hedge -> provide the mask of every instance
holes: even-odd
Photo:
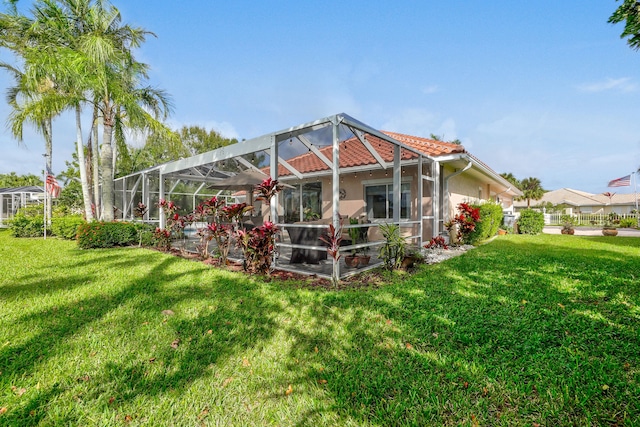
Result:
[[[503,220],[503,211],[501,206],[493,202],[487,202],[479,205],[474,205],[474,207],[478,208],[480,212],[480,221],[476,224],[476,228],[470,235],[469,240],[470,244],[475,244],[480,241],[488,239],[496,234]]]
[[[16,213],[12,219],[8,221],[11,232],[14,237],[39,237],[43,236],[44,213],[43,212],[43,205],[31,205],[20,208]]]
[[[98,248],[104,248],[137,244],[139,236],[136,225],[128,222],[96,222],[80,224],[77,228],[77,238],[78,246],[83,249]]]
[[[60,217],[53,217],[51,220],[51,229],[53,234],[57,236],[62,238],[71,240],[76,239],[77,229],[79,225],[85,222],[81,215],[67,215]]]
[[[535,211],[531,209],[527,209],[520,212],[520,216],[517,221],[518,232],[521,234],[537,234],[541,233],[544,227],[544,214],[541,212]]]

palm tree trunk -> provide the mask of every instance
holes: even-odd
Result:
[[[77,143],[77,151],[80,175],[86,220],[91,221],[94,219],[91,207],[91,194],[87,174],[84,151],[84,145],[82,140],[81,117],[81,112],[80,105],[76,105],[76,110]]]
[[[98,133],[98,110],[96,105],[94,105],[92,120],[92,126],[91,130],[92,134],[91,142],[93,155],[92,160],[93,182],[93,200],[96,216],[101,211],[100,192],[100,177],[99,162]]]
[[[112,113],[106,112],[103,118],[103,138],[100,152],[101,176],[101,191],[102,207],[101,216],[103,221],[114,221],[114,194],[113,171],[113,155],[112,144],[113,122]]]

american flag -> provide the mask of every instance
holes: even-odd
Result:
[[[46,185],[45,185],[47,193],[49,193],[52,197],[57,198],[60,192],[60,186],[57,181],[55,177],[49,168],[47,166]]]
[[[608,187],[619,187],[630,186],[631,176],[632,175],[627,175],[627,176],[619,178],[613,180],[608,183]]]

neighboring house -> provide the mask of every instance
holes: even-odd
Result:
[[[42,203],[44,199],[44,191],[43,187],[37,186],[23,186],[25,187],[8,188],[0,189],[0,227],[6,226],[6,220],[12,219],[18,209],[29,204],[36,203]]]
[[[568,188],[562,188],[560,189],[546,192],[540,200],[531,202],[532,208],[537,209],[550,203],[555,206],[560,206],[565,214],[607,214],[611,213],[622,214],[629,214],[637,207],[635,194],[624,194],[616,193],[611,197],[605,196],[603,193],[595,194]],[[516,201],[514,204],[517,211],[527,208],[526,200],[523,201]]]

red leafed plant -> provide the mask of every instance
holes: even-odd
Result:
[[[480,216],[480,210],[466,203],[461,203],[457,206],[458,211],[453,220],[445,224],[445,226],[448,230],[452,229],[454,225],[457,226],[457,240],[463,243],[469,243],[469,239],[472,233],[475,229],[477,223],[481,221]]]
[[[429,249],[443,249],[447,250],[448,248],[444,238],[441,236],[436,236],[431,239],[430,242],[424,245],[424,248]]]
[[[244,257],[244,270],[257,273],[267,273],[270,271],[272,258],[275,245],[275,237],[278,231],[277,225],[267,220],[262,226],[256,227],[249,231],[241,229],[237,230],[235,234],[238,246],[242,249]]]
[[[201,236],[201,241],[206,241],[207,237],[209,240],[214,239],[217,245],[221,264],[226,265],[229,251],[230,249],[233,230],[231,225],[214,222],[210,224],[204,229],[198,232],[203,234]],[[208,243],[201,253],[205,258],[208,257]]]
[[[158,246],[162,249],[166,250],[170,249],[170,242],[171,238],[182,236],[186,224],[190,220],[188,218],[179,214],[180,207],[176,205],[173,201],[168,201],[161,199],[157,205],[164,211],[166,220],[166,229],[157,229],[155,235],[158,240]],[[162,235],[166,235],[167,239],[163,239]]]
[[[328,245],[327,250],[328,254],[334,259],[333,267],[334,271],[332,277],[333,284],[337,287],[338,283],[337,275],[338,262],[341,256],[340,253],[340,246],[342,239],[343,220],[341,218],[339,224],[338,228],[334,227],[333,223],[329,224],[328,229],[328,233],[322,236],[320,236],[320,240]]]
[[[235,203],[237,204],[223,206],[221,209],[223,215],[231,222],[235,221],[240,222],[242,217],[249,211],[253,209],[253,207],[249,206],[245,203]]]
[[[261,183],[255,186],[254,192],[256,196],[255,200],[260,201],[264,201],[266,205],[270,205],[271,198],[275,195],[282,190],[283,186],[280,184],[278,180],[273,180],[270,176]]]
[[[328,245],[327,250],[328,254],[335,260],[337,261],[340,259],[340,255],[339,251],[342,238],[342,227],[343,221],[340,219],[340,223],[337,229],[333,224],[329,224],[328,229],[328,233],[319,237],[321,241],[322,241]]]

